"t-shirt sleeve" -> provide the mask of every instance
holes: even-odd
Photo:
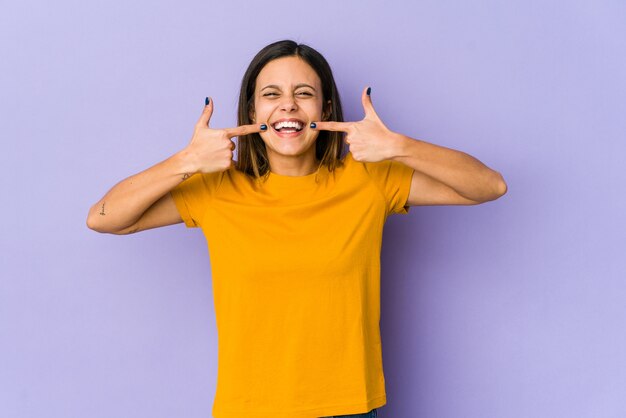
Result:
[[[197,173],[182,182],[170,191],[170,193],[181,217],[187,227],[201,227],[204,214],[216,189],[224,172],[216,173]]]
[[[364,163],[366,170],[383,195],[387,203],[387,214],[407,214],[409,210],[409,206],[405,205],[409,196],[411,181],[413,175],[414,169],[397,161],[386,160],[374,163],[368,162]]]

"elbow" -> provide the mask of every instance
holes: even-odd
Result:
[[[134,225],[126,228],[112,228],[104,223],[99,219],[98,215],[103,216],[98,213],[94,213],[90,212],[86,220],[86,226],[90,229],[99,233],[104,233],[116,235],[126,235],[134,233],[141,229]]]
[[[502,186],[499,193],[500,193],[498,197],[500,197],[507,193],[508,189],[508,185],[507,187],[506,183],[502,183]]]
[[[94,210],[93,206],[92,206],[89,211],[86,220],[86,226],[90,229],[99,232],[97,224],[94,218]]]
[[[102,225],[98,222],[93,212],[93,210],[90,210],[86,220],[86,226],[90,229],[94,231],[102,233],[107,231],[102,229]]]
[[[105,233],[117,235],[124,235],[128,233],[124,230],[115,230],[107,228],[103,225],[102,224],[95,221],[92,217],[88,217],[86,223],[87,227],[90,229],[99,233]]]
[[[495,200],[501,197],[507,193],[508,187],[502,175],[498,172],[494,171],[494,178],[492,181],[492,199],[489,200]]]
[[[107,228],[105,223],[99,218],[105,215],[99,214],[96,208],[92,207],[90,210],[86,219],[86,224],[87,228],[100,233],[111,233],[116,234],[117,232]]]
[[[95,226],[94,226],[93,222],[89,216],[88,215],[86,222],[87,229],[88,228],[92,230],[95,230]]]
[[[471,198],[473,200],[474,204],[480,204],[495,200],[503,196],[507,192],[508,188],[506,183],[503,178],[501,174],[495,171],[492,171],[491,175],[484,186],[481,194],[479,197]]]

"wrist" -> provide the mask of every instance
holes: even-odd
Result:
[[[390,145],[389,149],[390,151],[390,155],[389,159],[397,161],[408,155],[408,148],[412,139],[404,135],[398,133],[392,132],[390,136]]]
[[[172,155],[172,161],[174,164],[176,173],[184,176],[185,175],[190,176],[194,174],[199,171],[197,167],[195,155],[186,148]]]

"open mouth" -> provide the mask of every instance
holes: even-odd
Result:
[[[275,131],[282,134],[296,133],[302,131],[304,127],[304,122],[296,119],[285,119],[275,122],[271,125]]]

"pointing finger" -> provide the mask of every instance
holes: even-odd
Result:
[[[267,124],[251,124],[249,125],[244,125],[238,126],[234,128],[226,128],[225,130],[229,138],[237,137],[267,130]]]
[[[208,97],[206,97],[205,102],[205,107],[204,107],[201,115],[197,123],[199,125],[197,126],[207,127],[209,126],[209,122],[213,112],[213,100],[212,100]]]
[[[328,121],[330,122],[314,122],[316,126],[315,127],[311,126],[312,129],[321,130],[331,131],[335,131],[348,132],[348,128],[350,125],[350,123],[342,122]]]

